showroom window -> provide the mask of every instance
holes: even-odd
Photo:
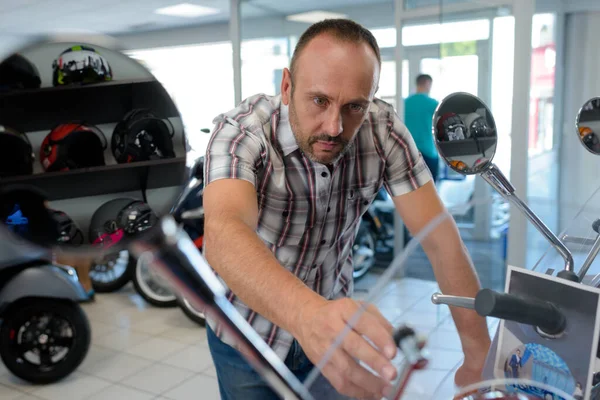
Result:
[[[213,128],[212,120],[219,114],[231,110],[234,106],[234,93],[232,51],[230,42],[214,43],[128,51],[129,55],[141,61],[165,87],[176,103],[183,118],[192,154],[199,156],[204,154],[210,135],[200,130]]]
[[[254,40],[247,40],[243,41],[241,47],[242,69],[242,99],[246,98],[259,93],[263,93],[269,95],[275,95],[279,93],[283,69],[289,67],[290,57],[289,40],[284,37],[282,38],[265,38]]]

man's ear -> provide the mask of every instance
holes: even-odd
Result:
[[[281,89],[282,101],[286,106],[289,105],[291,98],[292,81],[291,74],[290,70],[288,68],[284,68],[283,73],[283,75],[281,85]]]

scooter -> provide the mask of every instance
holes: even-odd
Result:
[[[61,380],[77,369],[87,355],[91,340],[91,328],[87,317],[79,303],[88,301],[88,296],[79,281],[75,268],[48,262],[49,255],[28,250],[29,260],[11,257],[15,245],[22,248],[23,243],[11,243],[5,238],[0,246],[0,320],[0,356],[9,371],[21,379],[37,384],[47,384]]]

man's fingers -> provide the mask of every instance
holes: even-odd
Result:
[[[364,390],[371,396],[378,396],[381,398],[386,388],[390,385],[381,378],[372,374],[360,365],[348,354],[342,351],[336,353],[332,361],[333,366],[341,372],[343,377],[346,382],[352,382]]]
[[[387,381],[391,381],[396,378],[397,372],[390,361],[362,337],[353,331],[348,334],[343,343],[344,350],[352,357],[366,364]]]
[[[380,323],[378,318],[369,312],[363,312],[354,326],[354,330],[361,335],[363,335],[369,339],[385,356],[391,359],[396,355],[396,345],[393,340],[392,332],[388,331],[386,327]],[[354,315],[344,315],[345,321],[349,322]],[[348,310],[347,314],[352,314],[351,310]]]
[[[366,311],[378,318],[378,319],[383,326],[392,334],[394,329],[393,325],[387,320],[375,305],[371,303],[367,303],[366,306]]]

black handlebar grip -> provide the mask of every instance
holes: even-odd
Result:
[[[562,312],[553,304],[549,302],[535,299],[527,299],[514,295],[496,292],[489,289],[482,289],[477,295],[475,299],[475,309],[478,314],[482,316],[489,316],[539,327],[544,332],[551,335],[556,335],[562,333],[566,326],[566,318]]]

